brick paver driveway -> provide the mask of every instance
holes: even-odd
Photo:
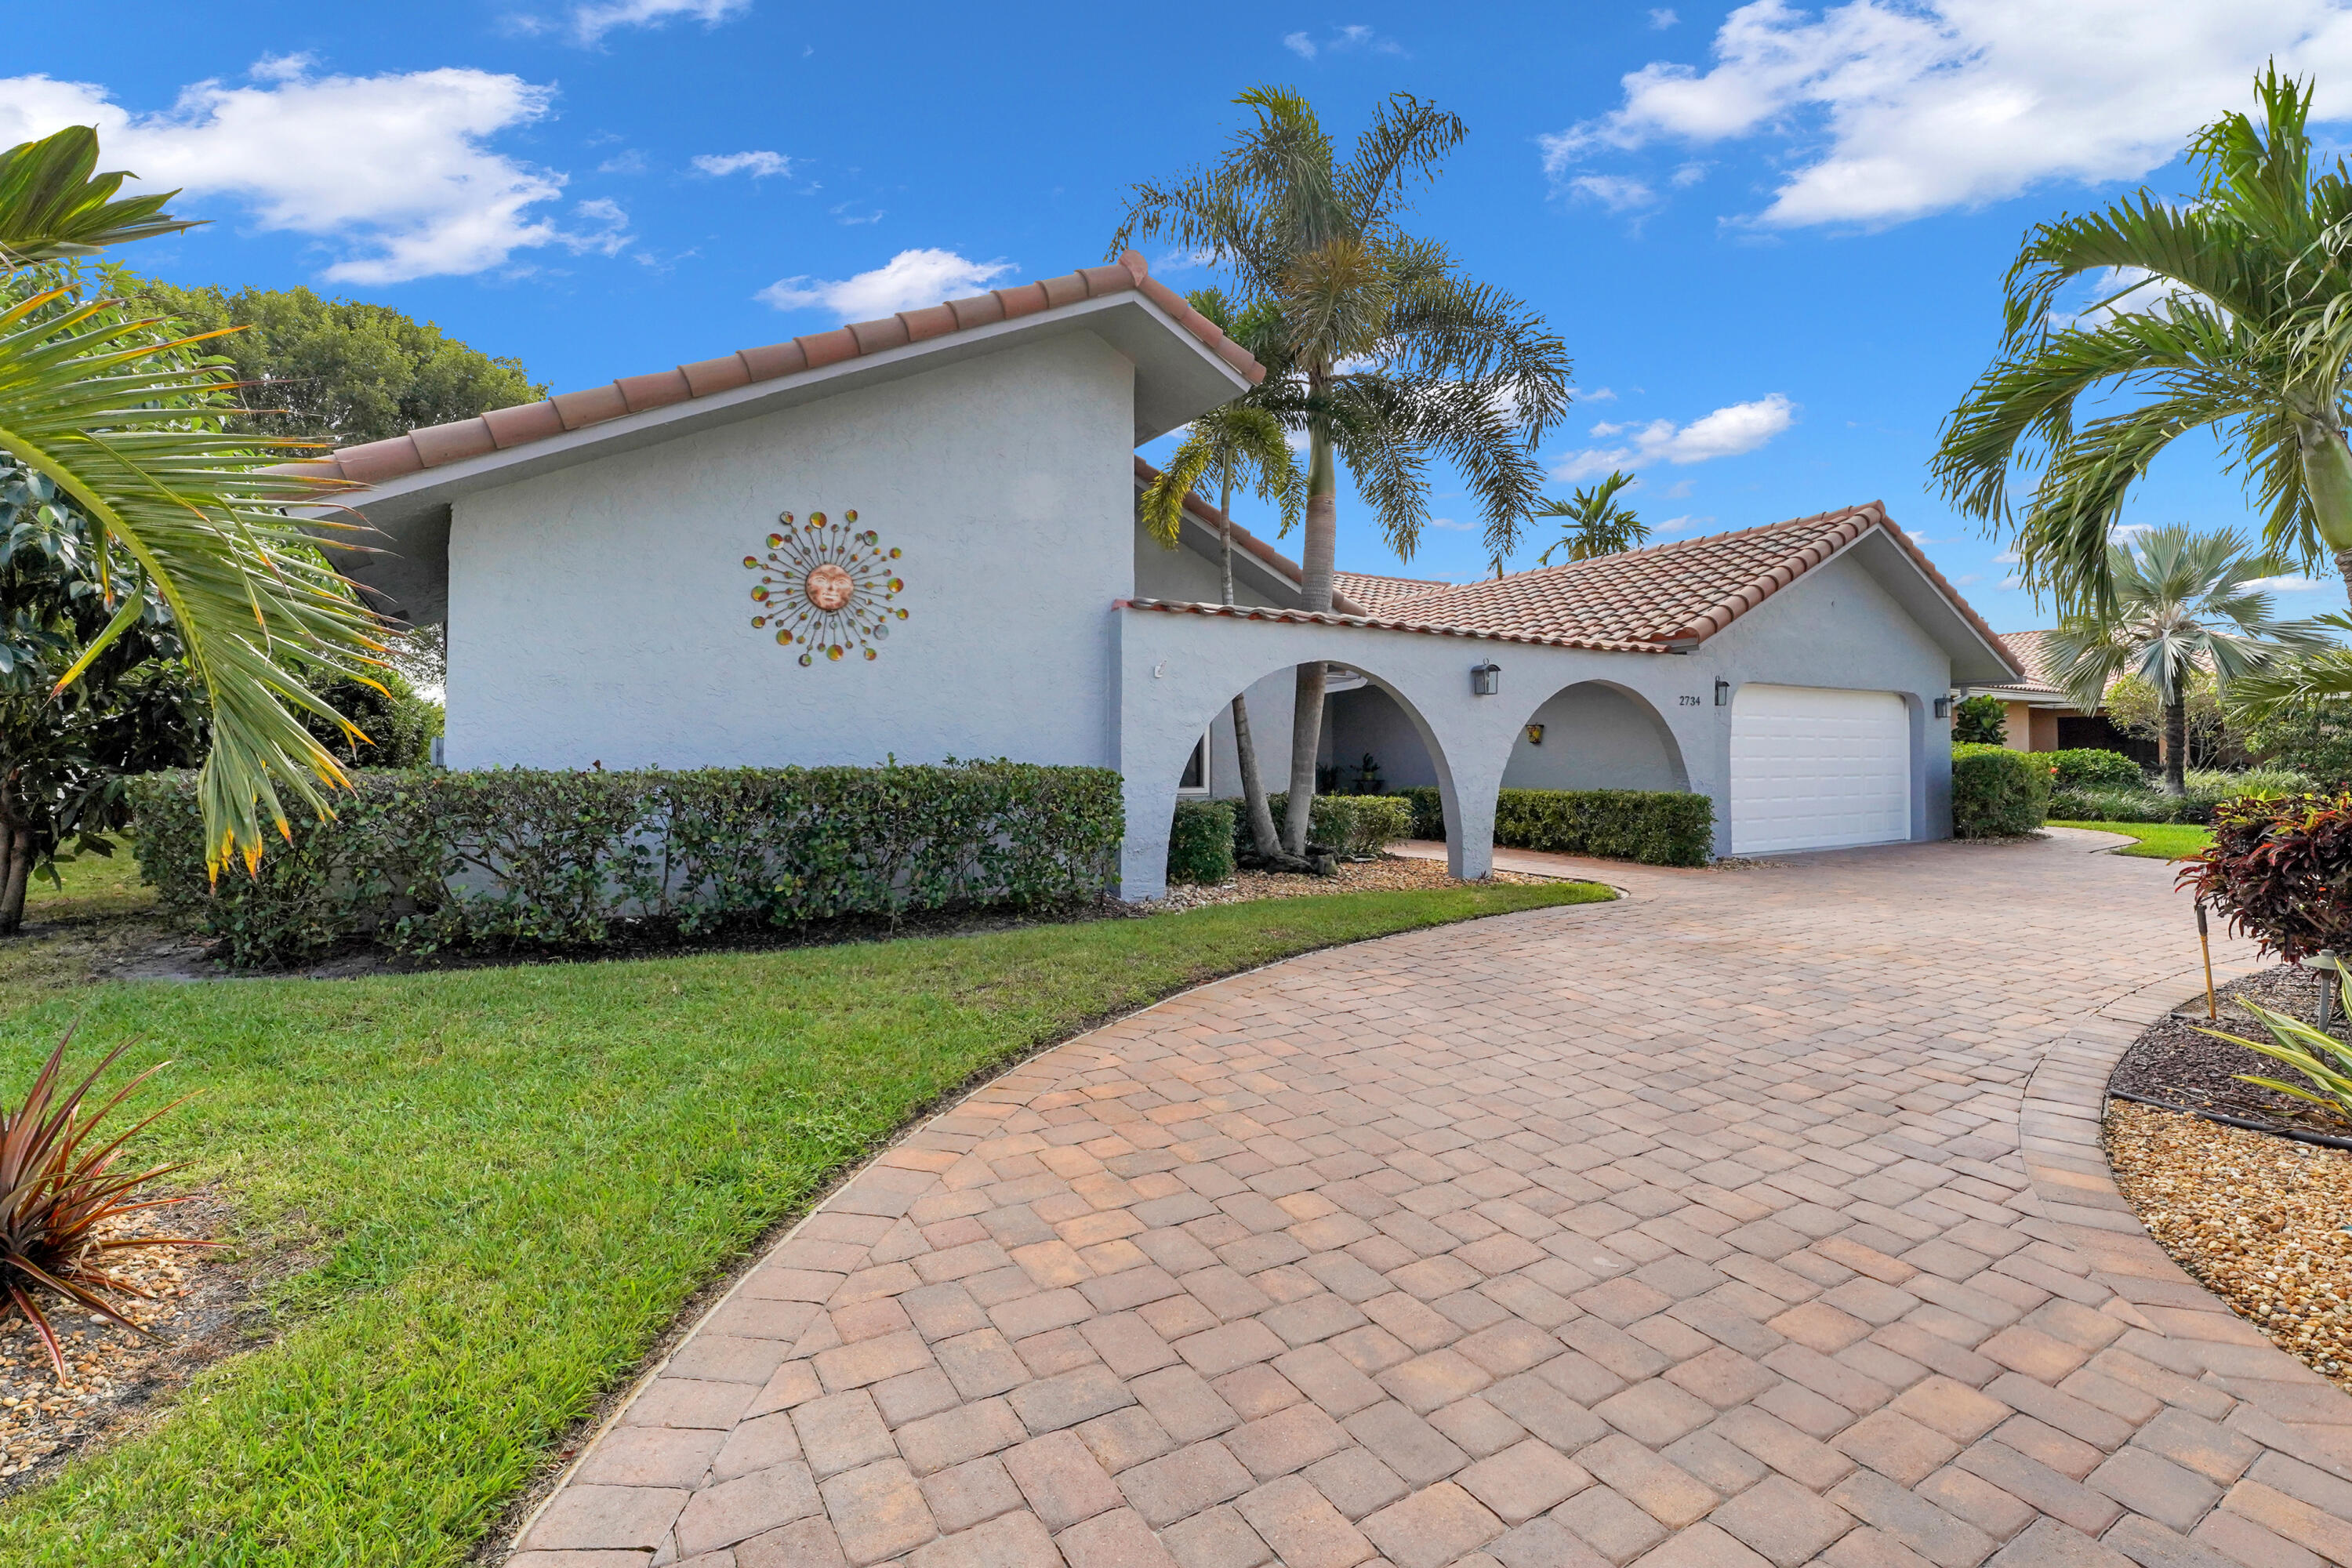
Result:
[[[1697,874],[1616,872],[1639,896],[1622,904],[1517,915],[1311,955],[1197,991],[1043,1055],[929,1125],[857,1178],[755,1270],[639,1394],[525,1533],[514,1568],[603,1565],[1165,1568],[1689,1565],[2352,1564],[2352,1401],[2264,1343],[2163,1260],[2116,1198],[2093,1139],[2105,1067],[2147,1017],[2193,990],[2194,937],[2164,865],[2084,854],[2080,839],[2022,847],[1911,847]]]

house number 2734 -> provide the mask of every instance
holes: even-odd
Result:
[[[1679,705],[1685,708],[1701,706],[1701,698],[1692,695],[1684,695],[1679,698]]]

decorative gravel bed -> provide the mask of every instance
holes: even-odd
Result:
[[[2106,1148],[2121,1190],[2166,1253],[2274,1342],[2347,1390],[2352,1390],[2352,1153],[2218,1124],[2195,1116],[2111,1100],[2105,1121]]]
[[[1357,892],[1432,889],[1470,885],[1450,875],[1444,861],[1397,856],[1383,856],[1366,862],[1340,862],[1336,876],[1327,878],[1297,873],[1243,870],[1231,881],[1218,885],[1171,884],[1166,898],[1143,907],[1158,912],[1260,900]],[[1541,884],[1565,879],[1497,870],[1491,874],[1491,883],[1516,885]]]

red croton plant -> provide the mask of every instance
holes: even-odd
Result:
[[[149,1246],[213,1246],[216,1243],[178,1237],[117,1234],[116,1221],[131,1213],[189,1201],[187,1196],[137,1200],[138,1189],[179,1166],[171,1163],[129,1173],[116,1173],[114,1165],[130,1139],[185,1100],[173,1101],[100,1145],[93,1138],[99,1123],[165,1062],[139,1073],[94,1111],[79,1115],[99,1078],[132,1042],[117,1046],[68,1095],[57,1099],[70,1030],[38,1072],[20,1108],[0,1107],[0,1290],[42,1337],[60,1383],[69,1376],[58,1337],[37,1301],[37,1292],[54,1292],[139,1334],[143,1331],[95,1292],[102,1290],[145,1297],[151,1293],[100,1267],[113,1250]]]
[[[2253,936],[2264,951],[2294,963],[2324,951],[2352,954],[2352,792],[2245,798],[2218,805],[2212,816],[2213,845],[2189,860],[2178,876],[2178,885],[2192,889],[2200,903],[2225,915],[2233,932]]]

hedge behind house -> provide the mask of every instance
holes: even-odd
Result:
[[[1959,838],[2010,837],[2028,833],[2041,826],[2051,798],[2052,767],[2042,757],[1996,745],[1962,743],[1952,746],[1951,772],[1953,834]]]
[[[1632,860],[1653,865],[1703,866],[1713,854],[1714,817],[1712,800],[1700,794],[1664,791],[1503,789],[1497,793],[1494,844],[1498,846]],[[1444,828],[1440,792],[1430,785],[1400,792],[1413,803],[1417,837],[1444,837]]]
[[[301,960],[361,938],[411,954],[457,947],[564,949],[788,925],[801,921],[984,904],[1026,905],[1100,895],[1113,881],[1124,826],[1120,779],[1110,770],[998,762],[933,766],[574,773],[534,770],[359,772],[331,821],[298,823],[292,843],[271,846],[256,878],[232,868],[208,888],[194,775],[153,774],[135,786],[135,850],[166,911],[191,918],[239,966]]]

